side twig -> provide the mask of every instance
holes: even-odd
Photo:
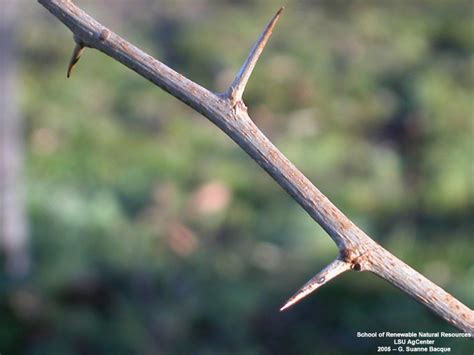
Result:
[[[294,303],[329,280],[350,269],[357,271],[369,271],[386,280],[406,293],[457,328],[474,335],[474,311],[390,253],[362,231],[326,198],[268,139],[251,120],[241,99],[244,90],[253,68],[281,13],[280,9],[252,50],[244,65],[226,94],[215,94],[176,72],[103,26],[79,8],[70,0],[37,0],[72,31],[76,39],[85,46],[96,49],[108,55],[141,75],[205,116],[223,131],[260,165],[282,188],[289,193],[328,234],[337,245],[340,253],[339,258],[318,274],[316,280],[311,281],[289,303]],[[317,281],[325,276],[325,281]]]

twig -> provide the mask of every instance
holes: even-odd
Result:
[[[244,105],[236,105],[236,98],[240,97],[256,60],[263,47],[258,44],[266,41],[258,41],[256,49],[252,51],[242,72],[241,79],[236,81],[235,90],[231,88],[226,92],[235,94],[228,96],[215,94],[188,79],[142,51],[106,28],[80,9],[70,0],[37,0],[69,28],[84,45],[99,50],[125,65],[171,94],[205,116],[222,130],[246,152],[284,189],[288,192],[329,235],[337,245],[340,253],[339,259],[351,265],[354,270],[372,272],[396,286],[448,322],[459,329],[474,335],[474,312],[451,295],[397,258],[378,244],[355,225],[324,196],[267,138],[250,119]],[[263,37],[268,37],[279,13],[270,24],[270,31],[264,31]],[[330,276],[337,276],[334,271]]]

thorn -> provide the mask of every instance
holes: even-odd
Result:
[[[318,273],[311,279],[292,296],[288,300],[280,309],[280,311],[284,311],[304,298],[332,279],[345,272],[351,269],[351,264],[343,261],[337,258],[326,267]]]
[[[73,51],[70,62],[69,63],[67,73],[67,78],[69,78],[73,69],[79,60],[84,51],[85,45],[79,40],[74,37],[76,44]]]
[[[227,91],[226,96],[231,100],[232,104],[242,100],[242,96],[248,81],[256,64],[272,33],[274,28],[285,7],[281,7],[268,24],[257,41],[252,48],[245,62],[236,77]]]

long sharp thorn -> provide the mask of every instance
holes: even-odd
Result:
[[[279,310],[282,311],[287,309],[298,302],[302,299],[307,296],[332,279],[345,272],[351,269],[351,264],[347,263],[343,261],[338,258],[331,263],[326,267],[318,273],[311,279],[292,296]]]
[[[73,69],[79,60],[84,51],[85,46],[81,43],[77,42],[75,46],[68,66],[67,73],[67,78],[69,78]]]
[[[255,66],[272,33],[274,28],[285,7],[281,7],[268,24],[257,41],[252,48],[245,62],[228,90],[227,95],[232,102],[235,103],[241,100],[245,88]]]

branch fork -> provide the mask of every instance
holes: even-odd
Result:
[[[282,310],[286,309],[331,280],[347,271],[369,271],[386,280],[409,295],[455,327],[474,336],[474,311],[396,257],[377,243],[354,224],[289,161],[256,126],[249,116],[242,98],[246,86],[254,68],[282,12],[283,7],[277,12],[253,47],[247,59],[227,91],[223,94],[217,95],[188,79],[107,29],[74,4],[72,0],[37,0],[73,32],[76,44],[68,69],[68,78],[86,46],[94,48],[113,58],[152,82],[206,117],[223,131],[260,165],[328,234],[339,248],[340,254],[335,260],[317,274],[283,305]]]

